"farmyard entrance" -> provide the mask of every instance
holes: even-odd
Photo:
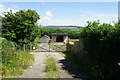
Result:
[[[51,43],[38,43],[38,47],[33,51],[46,52],[65,52],[66,50],[66,44],[62,42],[53,42]]]

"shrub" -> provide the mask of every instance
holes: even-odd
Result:
[[[40,35],[40,31],[37,24],[36,24],[38,19],[40,19],[40,17],[36,11],[34,10],[29,9],[27,10],[20,10],[14,13],[13,13],[11,9],[10,12],[4,12],[3,17],[1,17],[2,29],[2,36],[8,40],[12,40],[10,41],[15,42],[18,44],[18,48],[22,48],[25,43],[27,47],[25,47],[29,49],[29,43],[34,41],[35,38],[39,35]]]
[[[74,55],[69,54],[65,54],[71,56],[70,58],[72,58],[76,60],[77,58],[78,63],[74,61],[80,68],[78,68],[82,73],[90,75],[92,77],[97,78],[95,77],[102,79],[106,79],[119,78],[120,72],[120,66],[117,64],[120,63],[120,27],[118,27],[118,24],[116,24],[113,26],[109,24],[100,24],[99,21],[94,21],[96,22],[88,22],[88,25],[80,31],[80,35],[79,37],[83,39],[83,45],[84,47],[82,52],[76,54],[77,56],[78,57],[74,58]],[[72,59],[67,58],[70,60]]]
[[[88,23],[87,27],[82,30],[80,37],[84,39],[83,43],[84,45],[84,51],[85,49],[88,53],[85,57],[89,56],[92,61],[91,66],[89,68],[89,73],[92,74],[90,75],[94,77],[105,78],[118,78],[120,74],[120,66],[118,64],[120,61],[120,28],[116,26],[116,27],[109,24],[101,24],[98,22],[92,22],[94,23],[89,22]],[[86,63],[85,61],[85,65],[88,66]],[[89,62],[88,60],[87,62]]]

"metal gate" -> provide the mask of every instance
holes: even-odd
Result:
[[[53,42],[51,43],[38,43],[38,48],[33,51],[47,52],[65,52],[66,50],[66,44],[62,42],[57,43],[59,42]]]

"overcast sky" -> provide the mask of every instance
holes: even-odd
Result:
[[[40,16],[41,19],[37,22],[40,24],[44,26],[47,25],[71,25],[80,26],[84,26],[86,25],[86,21],[91,21],[100,20],[100,22],[108,23],[112,24],[112,21],[118,21],[118,2],[2,2],[0,5],[0,16],[3,11],[10,11],[8,10],[12,9],[14,13],[15,12],[22,9],[26,9],[24,10],[31,9],[36,10]]]

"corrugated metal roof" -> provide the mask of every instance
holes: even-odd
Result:
[[[50,35],[69,35],[66,33],[53,33]]]

